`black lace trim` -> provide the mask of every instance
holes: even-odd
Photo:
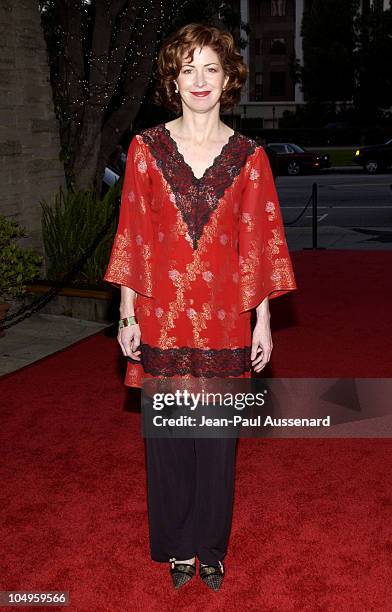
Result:
[[[189,374],[196,377],[216,377],[239,376],[250,370],[250,362],[251,346],[242,348],[204,349],[186,347],[167,349],[161,349],[141,342],[140,348],[141,352],[141,362],[128,357],[128,361],[135,364],[142,364],[145,372],[155,376],[172,376]]]
[[[212,213],[217,207],[226,189],[230,187],[234,180],[240,173],[248,158],[257,147],[257,143],[236,131],[231,136],[218,155],[200,178],[196,178],[191,168],[185,161],[169,131],[163,122],[157,126],[146,129],[140,132],[144,142],[148,145],[159,167],[170,186],[176,198],[176,203],[187,226],[189,234],[192,239],[193,249],[197,249],[198,241],[202,235],[204,227],[209,220]]]

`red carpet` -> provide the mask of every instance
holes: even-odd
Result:
[[[318,611],[378,611],[391,609],[392,557],[392,456],[390,439],[316,440],[239,440],[234,520],[226,566],[227,574],[222,591],[213,594],[197,579],[177,593],[171,586],[167,566],[149,561],[143,442],[139,431],[138,394],[122,386],[123,359],[115,340],[100,334],[1,379],[2,420],[1,425],[2,483],[0,504],[2,513],[0,590],[70,590],[71,610],[97,612],[197,610]],[[293,261],[300,290],[295,295],[279,298],[271,306],[274,337],[273,376],[319,376],[392,377],[391,252],[321,251],[293,253]]]

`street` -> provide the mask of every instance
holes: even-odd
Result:
[[[318,184],[318,226],[331,225],[341,227],[392,227],[392,172],[374,175],[368,175],[359,169],[337,174],[329,172],[311,175],[301,175],[297,177],[279,176],[276,181],[276,186],[285,223],[288,224],[300,214],[311,195],[313,182]],[[311,226],[312,212],[310,204],[305,214],[293,227],[307,227]]]

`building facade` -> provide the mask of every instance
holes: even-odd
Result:
[[[0,25],[2,49],[0,60],[0,87],[2,95],[0,109],[0,161],[2,169],[2,179],[0,183],[0,214],[10,219],[14,219],[26,228],[27,237],[20,240],[19,245],[33,247],[38,253],[43,254],[41,219],[42,212],[40,202],[44,200],[51,203],[60,186],[65,187],[64,167],[59,158],[60,147],[59,128],[53,109],[53,101],[46,50],[37,3],[26,0],[15,2],[11,0],[2,0],[0,7]]]
[[[245,31],[241,32],[242,37],[248,40],[248,44],[242,53],[249,68],[249,77],[243,90],[241,100],[234,112],[244,118],[258,118],[259,128],[278,128],[280,119],[286,110],[295,111],[298,106],[305,104],[304,96],[300,84],[295,78],[295,65],[297,61],[302,66],[303,58],[301,28],[304,11],[310,8],[312,0],[240,0],[241,21],[250,25],[250,33],[248,37]],[[391,6],[391,0],[360,0],[360,10],[388,10]]]
[[[259,118],[261,128],[278,128],[279,120],[285,110],[295,110],[296,106],[304,103],[304,97],[299,85],[295,82],[294,71],[295,59],[302,63],[302,50],[301,27],[304,5],[304,0],[241,0],[241,20],[249,24],[251,30],[248,40],[248,44],[243,52],[245,61],[249,68],[249,75],[247,83],[243,90],[238,112],[244,118]],[[244,31],[241,36],[247,37]]]

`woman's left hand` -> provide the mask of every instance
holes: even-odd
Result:
[[[260,372],[265,366],[269,362],[273,346],[270,325],[270,318],[266,316],[258,319],[253,331],[252,339],[251,358],[252,366],[256,372]]]

